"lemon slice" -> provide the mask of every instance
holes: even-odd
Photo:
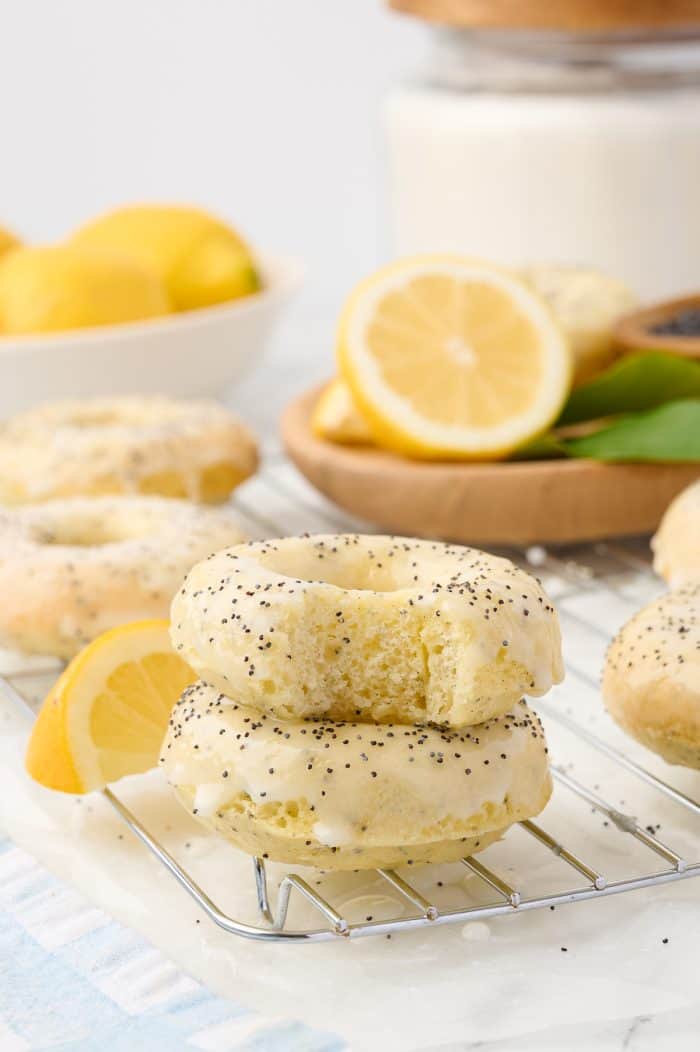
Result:
[[[341,378],[335,378],[322,391],[314,408],[311,420],[311,427],[316,436],[341,444],[372,444],[373,440],[371,430],[360,412],[346,383]]]
[[[438,256],[405,259],[366,278],[350,297],[341,316],[338,338],[338,358],[341,372],[378,442],[399,452],[423,458],[489,459],[503,456],[545,430],[557,416],[569,389],[571,374],[570,351],[565,337],[548,305],[515,275],[486,263],[458,257]]]
[[[26,755],[26,769],[34,780],[52,789],[79,794],[98,789],[126,775],[141,773],[157,765],[159,752],[172,709],[185,687],[197,679],[191,668],[171,649],[168,621],[150,620],[123,625],[100,635],[70,663],[47,696],[31,734]]]

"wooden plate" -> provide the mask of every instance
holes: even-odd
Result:
[[[353,515],[394,533],[482,544],[515,544],[580,542],[654,530],[671,499],[700,474],[700,465],[611,465],[581,460],[481,464],[417,462],[375,449],[335,445],[315,437],[310,428],[311,411],[321,389],[316,388],[291,403],[282,416],[281,431],[287,453],[307,479],[324,494]]]

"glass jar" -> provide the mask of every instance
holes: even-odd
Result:
[[[691,28],[575,33],[558,31],[433,29],[432,57],[420,82],[395,91],[388,104],[392,209],[397,253],[457,251],[517,266],[535,262],[593,264],[625,280],[644,298],[658,298],[700,288],[700,25]]]

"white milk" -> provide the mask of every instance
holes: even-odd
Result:
[[[659,298],[700,286],[700,48],[686,42],[605,44],[589,40],[564,47],[562,35],[515,36],[518,54],[513,53],[513,34],[443,34],[436,70],[425,84],[400,89],[390,98],[387,109],[396,253],[403,254],[430,251],[457,251],[516,265],[537,261],[594,264],[627,281],[644,298]]]

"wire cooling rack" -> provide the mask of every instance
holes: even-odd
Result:
[[[256,940],[307,942],[392,933],[422,927],[486,919],[608,896],[700,876],[700,803],[646,767],[575,717],[562,705],[546,701],[534,703],[546,723],[574,735],[592,761],[582,782],[561,765],[552,766],[555,793],[546,813],[573,798],[602,819],[616,840],[609,857],[632,863],[632,840],[642,849],[642,865],[627,875],[611,877],[573,832],[563,837],[539,822],[527,820],[517,824],[532,842],[555,858],[558,866],[572,875],[572,885],[527,893],[528,873],[510,875],[515,868],[508,863],[486,864],[493,849],[461,859],[461,865],[474,879],[463,887],[464,902],[444,908],[416,885],[394,870],[377,869],[375,876],[396,906],[396,914],[381,919],[349,920],[342,905],[316,891],[316,882],[289,871],[273,884],[263,858],[251,859],[257,915],[250,923],[229,915],[142,823],[110,788],[102,794],[121,819],[216,925],[232,934]],[[564,634],[586,634],[605,644],[616,629],[660,589],[650,566],[646,541],[502,552],[543,577],[562,617]],[[312,490],[282,458],[270,458],[264,471],[235,495],[235,504],[252,537],[266,537],[303,532],[344,532],[357,529],[369,532],[367,525],[350,519]],[[634,805],[617,806],[599,792],[596,756],[652,790],[650,800],[670,802],[691,820],[695,848],[691,855],[658,838],[655,824],[633,815]],[[0,690],[10,701],[27,708],[21,689],[22,680],[39,674],[33,667],[0,677]],[[567,681],[596,691],[599,668],[586,668],[575,656],[567,661]],[[290,906],[295,897],[306,902],[314,919],[307,926],[290,925]],[[499,845],[499,856],[506,852],[515,832],[511,829]]]

